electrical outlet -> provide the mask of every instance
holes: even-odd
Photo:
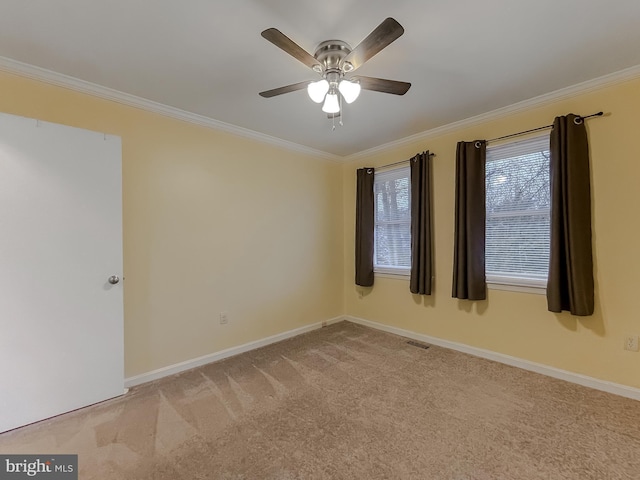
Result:
[[[637,335],[630,335],[626,337],[625,338],[624,349],[629,351],[638,352],[639,350],[639,339]]]
[[[227,312],[221,312],[220,315],[220,324],[227,324],[229,320]]]

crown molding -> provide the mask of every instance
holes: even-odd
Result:
[[[567,87],[482,114],[438,127],[394,141],[343,157],[343,162],[351,162],[366,157],[386,152],[454,132],[458,130],[526,111],[536,107],[540,107],[621,83],[635,79],[640,77],[640,64],[571,86]]]
[[[336,162],[342,161],[343,157],[268,135],[220,121],[163,104],[63,74],[0,56],[0,70],[10,73],[90,95],[172,118],[236,135],[293,151]]]
[[[640,77],[640,64],[632,67],[526,100],[482,114],[438,127],[346,156],[342,156],[309,147],[183,110],[63,74],[8,58],[0,56],[0,70],[17,75],[87,94],[179,120],[225,132],[271,145],[333,162],[346,163],[399,148],[454,132],[459,130],[560,101]]]

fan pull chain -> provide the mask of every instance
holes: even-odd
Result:
[[[339,123],[340,126],[344,126],[343,121],[344,110],[343,107],[343,99],[342,95],[339,95],[340,114],[340,118]]]

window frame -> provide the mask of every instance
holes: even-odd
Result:
[[[411,271],[411,267],[382,265],[377,265],[377,235],[374,234],[374,273],[380,276],[386,277],[399,278],[410,277]],[[379,223],[377,217],[377,197],[376,186],[377,180],[376,176],[380,173],[399,172],[406,171],[406,177],[408,180],[408,192],[409,212],[411,211],[411,180],[410,167],[408,164],[387,168],[374,169],[374,207],[376,211],[374,215],[374,232]],[[411,221],[409,213],[409,221],[386,221],[381,223],[388,225],[393,224],[409,224],[409,233],[411,236]],[[405,178],[405,174],[397,177],[400,178]],[[411,256],[410,250],[408,255]]]
[[[486,281],[488,289],[499,290],[504,290],[545,295],[548,276],[548,272],[546,278],[521,277],[514,275],[486,274]],[[537,135],[509,142],[505,142],[495,146],[487,147],[487,155],[490,148],[502,148],[519,143],[540,140],[545,137],[548,139],[548,134],[543,135]],[[546,215],[550,216],[551,210],[549,205],[548,213],[538,210],[525,211],[519,213],[525,213],[529,216]],[[505,213],[503,212],[493,216],[504,216],[517,215],[517,211]],[[486,222],[488,223],[490,215],[486,210]],[[486,257],[485,259],[485,270],[486,268]],[[487,160],[487,165],[491,160]],[[529,153],[535,153],[534,151]]]

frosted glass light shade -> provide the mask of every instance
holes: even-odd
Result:
[[[326,95],[325,102],[323,106],[322,111],[326,113],[339,113],[340,109],[338,98],[338,95],[335,93],[330,93]]]
[[[323,79],[316,82],[312,82],[308,85],[307,89],[309,97],[316,103],[321,103],[324,99],[329,89],[329,84],[327,80]]]
[[[346,102],[349,104],[356,100],[360,93],[361,87],[359,83],[353,82],[346,80],[342,80],[339,84],[339,90]]]

